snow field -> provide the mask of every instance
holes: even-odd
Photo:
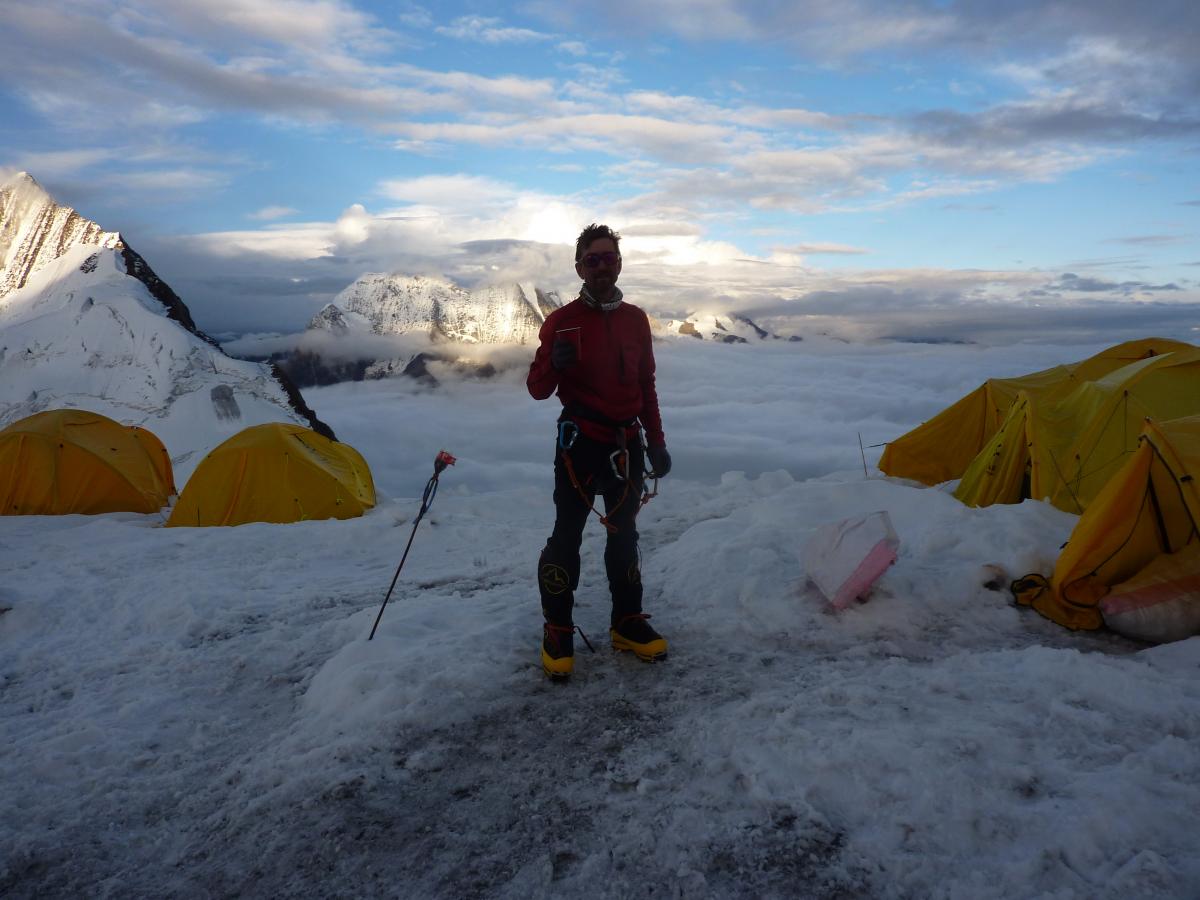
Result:
[[[158,516],[0,518],[0,685],[0,772],[0,891],[10,895],[185,896],[1191,897],[1200,878],[1194,810],[1200,807],[1200,639],[1151,649],[1108,634],[1073,634],[1013,604],[997,576],[1047,570],[1076,519],[1038,502],[972,511],[943,491],[862,475],[854,433],[883,423],[904,386],[881,371],[908,369],[910,408],[945,405],[987,349],[780,348],[749,364],[736,348],[666,349],[659,356],[667,434],[677,468],[639,519],[647,609],[672,645],[669,661],[651,666],[609,650],[600,527],[588,526],[576,620],[597,647],[593,655],[577,640],[577,674],[567,686],[549,684],[540,672],[534,563],[549,530],[552,409],[521,396],[516,376],[426,390],[391,382],[314,390],[308,402],[370,461],[384,500],[363,519],[227,529],[164,529]],[[820,523],[886,508],[901,539],[900,557],[868,601],[835,615],[807,583],[799,551]],[[365,640],[409,535],[437,448],[459,455],[419,533],[374,642]],[[1009,371],[1037,369],[1054,351],[1030,347]],[[758,440],[792,454],[790,468],[752,451]],[[816,370],[842,389],[823,397],[804,386]],[[1057,361],[1088,355],[1059,347]]]

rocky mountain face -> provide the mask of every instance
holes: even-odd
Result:
[[[0,299],[25,285],[31,276],[62,256],[69,248],[82,244],[112,249],[123,243],[118,233],[105,231],[97,224],[81,216],[72,208],[58,205],[29,174],[20,172],[15,178],[0,187]]]
[[[425,333],[433,339],[474,343],[527,343],[535,340],[545,316],[562,303],[558,295],[530,285],[512,284],[469,291],[442,279],[419,276],[390,275],[371,273],[362,276],[338,295],[333,303],[315,317],[309,327],[326,328],[335,332],[348,325],[346,314],[355,314],[376,334]]]
[[[39,411],[64,407],[87,409],[155,431],[171,452],[179,485],[208,450],[244,427],[271,421],[294,421],[333,436],[308,407],[296,386],[276,367],[234,359],[197,328],[184,302],[122,238],[58,204],[27,174],[0,186],[0,247],[5,265],[0,270],[0,427]]]

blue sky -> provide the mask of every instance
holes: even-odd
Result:
[[[201,326],[216,332],[295,327],[364,270],[443,274],[467,285],[513,277],[571,290],[570,243],[583,224],[604,219],[627,234],[625,285],[653,311],[669,316],[718,308],[771,317],[836,306],[935,319],[988,305],[1075,307],[1127,316],[1132,304],[1177,310],[1200,300],[1200,96],[1200,5],[1187,2],[846,2],[736,3],[723,0],[647,3],[405,4],[317,0],[47,1],[0,6],[0,175],[27,170],[62,202],[124,235],[190,303]]]

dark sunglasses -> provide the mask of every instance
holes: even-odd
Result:
[[[602,264],[611,266],[617,264],[621,258],[617,252],[608,251],[599,253],[590,253],[583,256],[581,260],[582,264],[587,268],[595,268]]]

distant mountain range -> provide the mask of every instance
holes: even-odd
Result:
[[[558,293],[523,282],[469,290],[442,278],[373,272],[359,278],[313,316],[295,348],[264,356],[279,365],[301,386],[406,375],[437,383],[430,364],[439,364],[459,374],[483,376],[494,373],[493,364],[478,353],[463,354],[464,347],[491,344],[534,344],[546,316],[564,304]],[[650,327],[659,338],[675,335],[725,343],[749,343],[782,339],[738,314],[700,314],[664,322],[650,317]],[[379,355],[380,344],[354,338],[402,335],[427,340],[416,349],[410,343],[404,355]]]
[[[367,332],[378,334],[426,333],[433,341],[459,341],[469,343],[527,343],[535,341],[542,322],[549,313],[563,304],[559,294],[528,284],[511,284],[470,291],[439,278],[374,273],[361,276],[311,319],[308,329],[339,335]],[[662,322],[652,320],[652,328],[661,336],[672,334],[727,343],[747,343],[755,340],[780,339],[744,316],[733,314],[703,314]]]
[[[296,382],[304,386],[403,375],[434,381],[428,363],[441,361],[462,374],[487,374],[494,371],[489,363],[468,360],[455,348],[462,345],[533,344],[546,315],[563,304],[559,293],[521,282],[469,291],[442,278],[372,273],[360,277],[311,318],[305,335],[325,335],[331,339],[318,346],[302,339],[296,349],[276,353],[269,358],[283,367]],[[651,318],[652,331],[659,337],[678,336],[727,343],[750,343],[779,338],[744,316],[703,314],[664,322]],[[429,345],[401,356],[379,357],[353,338],[364,336],[408,335],[428,338]]]
[[[462,374],[489,375],[493,365],[459,349],[469,345],[532,345],[546,316],[564,303],[558,293],[524,282],[468,290],[439,277],[368,273],[355,280],[311,319],[306,334],[323,338],[258,360],[233,358],[196,326],[186,305],[120,235],[57,203],[29,174],[22,173],[0,187],[0,426],[48,408],[85,408],[153,430],[164,440],[183,478],[212,446],[244,427],[268,421],[295,421],[332,435],[305,402],[297,386],[406,375],[433,382],[431,363],[440,363]],[[778,337],[737,315],[701,315],[664,322],[651,320],[655,333],[729,342],[753,342]],[[415,337],[406,350],[388,347],[387,336]]]
[[[215,341],[197,328],[186,305],[117,232],[107,231],[70,208],[58,205],[30,175],[22,173],[0,186],[0,421],[0,427],[42,410],[67,407],[86,409],[150,429],[164,441],[176,466],[179,485],[209,449],[243,428],[270,421],[295,421],[332,436],[331,430],[309,409],[298,389],[279,368],[229,357]]]
[[[748,317],[737,314],[709,314],[692,315],[684,319],[669,320],[655,328],[658,333],[684,336],[723,343],[751,343],[767,340],[776,340],[799,341],[803,339],[798,336],[791,336],[786,338],[762,328]]]

